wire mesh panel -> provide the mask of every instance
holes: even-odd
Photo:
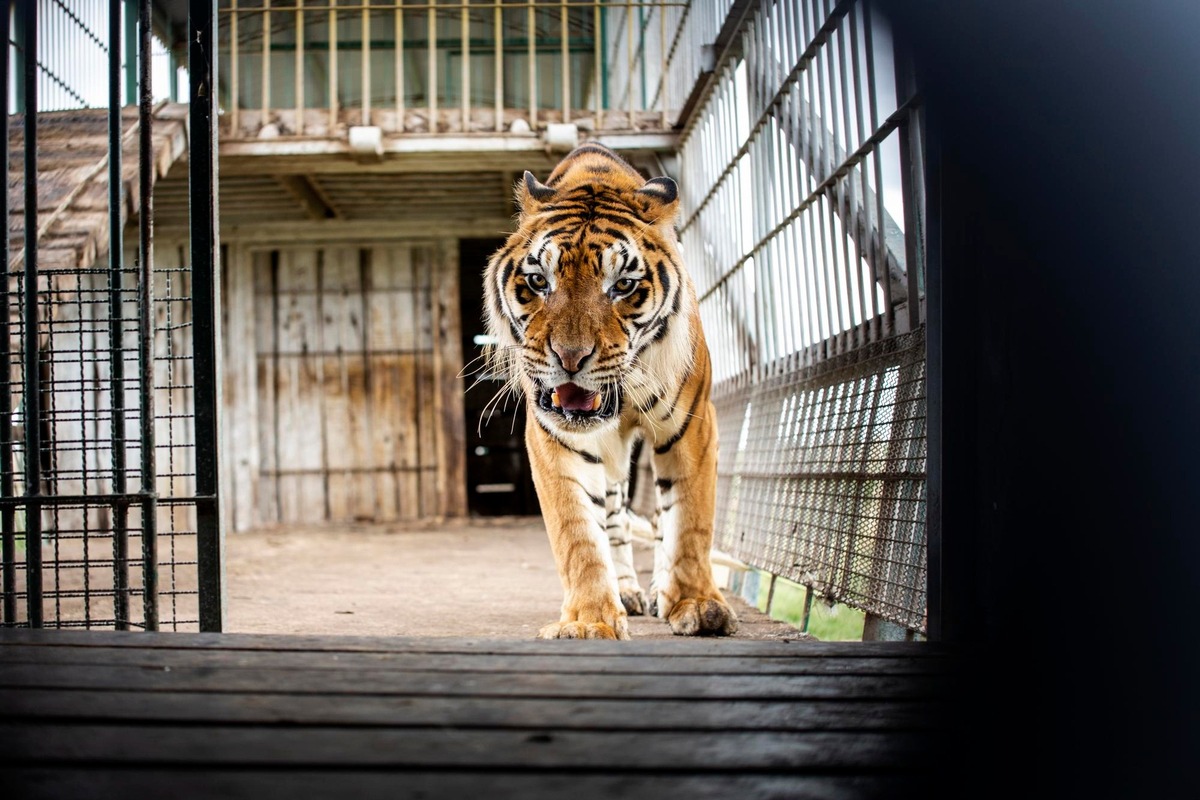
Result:
[[[22,38],[28,49],[21,77],[28,113],[5,118],[6,164],[12,190],[5,197],[5,311],[0,319],[0,537],[3,545],[3,621],[5,625],[177,629],[220,627],[219,616],[205,615],[205,593],[219,592],[219,582],[207,581],[205,558],[220,534],[206,519],[217,498],[199,480],[211,470],[213,437],[200,424],[201,413],[215,404],[215,372],[196,355],[215,335],[211,314],[197,299],[215,291],[185,244],[154,247],[152,185],[183,151],[185,112],[151,106],[149,25],[138,24],[139,108],[120,109],[122,2],[107,7],[109,109],[40,113],[37,43],[40,4],[22,3]],[[150,20],[151,4],[144,0],[136,10],[140,21]]]
[[[866,2],[758,2],[737,25],[684,128],[681,150],[684,255],[696,279],[704,328],[714,360],[714,397],[721,428],[717,545],[753,564],[917,631],[925,630],[925,394],[920,163],[918,99],[885,22]]]

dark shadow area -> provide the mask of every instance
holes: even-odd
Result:
[[[467,450],[467,494],[470,514],[482,516],[509,515],[535,515],[540,513],[524,443],[525,413],[522,401],[510,395],[489,406],[497,392],[503,391],[503,382],[486,377],[482,346],[487,334],[483,308],[483,273],[489,258],[505,241],[498,239],[460,239],[460,282],[463,349],[467,386],[464,402]]]

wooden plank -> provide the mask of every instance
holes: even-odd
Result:
[[[944,644],[921,642],[825,642],[806,640],[752,640],[682,637],[663,640],[602,641],[596,640],[558,641],[421,637],[323,636],[233,633],[157,633],[108,631],[40,630],[13,628],[0,630],[0,645],[23,643],[50,648],[121,647],[183,649],[250,650],[346,652],[397,652],[538,655],[556,654],[588,659],[603,655],[653,655],[683,658],[713,655],[750,655],[761,658],[819,658],[864,657],[946,658],[958,652]]]
[[[439,269],[435,248],[431,245],[419,245],[413,247],[414,275],[415,283],[413,315],[418,351],[416,358],[416,434],[418,446],[420,473],[420,516],[426,518],[439,516],[441,512],[437,474],[442,455],[439,449],[440,409],[440,390],[434,353],[435,345],[433,306],[433,273]]]
[[[250,253],[235,243],[228,248],[223,296],[226,304],[224,402],[227,408],[224,447],[229,456],[226,484],[231,526],[234,531],[248,530],[257,524],[260,468],[262,460],[259,450],[259,395],[257,345],[260,339],[256,285],[259,272],[265,272],[269,281],[269,254],[262,252]]]
[[[455,238],[441,241],[439,248],[441,258],[437,276],[435,298],[433,306],[436,337],[434,352],[437,379],[438,419],[438,514],[445,517],[466,515],[468,507],[466,483],[466,427],[464,407],[465,380],[459,376],[462,369],[462,334],[460,313],[458,242]]]
[[[732,675],[718,677],[680,673],[668,676],[612,673],[589,674],[586,679],[567,673],[488,672],[463,674],[428,670],[398,671],[365,668],[353,672],[322,669],[228,669],[178,666],[149,669],[137,666],[105,666],[0,664],[0,688],[40,688],[125,689],[132,686],[151,691],[361,694],[458,697],[491,696],[600,699],[618,697],[658,700],[770,699],[775,701],[829,699],[860,700],[904,700],[936,697],[945,690],[942,677],[924,675]]]
[[[367,365],[363,350],[365,341],[362,274],[359,248],[331,247],[325,249],[322,275],[321,308],[322,339],[324,352],[336,354],[323,359],[324,430],[330,519],[340,521],[373,520],[375,516],[375,479],[371,474],[350,471],[371,466],[372,446],[367,417]]]
[[[328,766],[344,769],[357,766],[429,768],[440,767],[503,769],[519,763],[523,768],[566,769],[585,763],[592,769],[670,769],[691,771],[767,769],[826,773],[832,770],[901,771],[914,769],[928,754],[929,737],[916,734],[897,736],[880,732],[657,732],[635,737],[624,731],[597,732],[556,730],[551,734],[530,735],[523,731],[430,728],[357,730],[353,728],[210,726],[196,728],[154,723],[140,726],[0,723],[0,741],[6,741],[5,760],[39,763],[103,762],[113,764]]]
[[[321,348],[317,289],[318,285],[317,253],[315,248],[280,250],[276,288],[278,294],[277,349],[280,354],[301,354],[301,358],[280,358],[275,369],[277,406],[276,429],[279,478],[280,522],[309,523],[325,519],[327,512],[323,440],[320,433],[322,421],[320,369],[319,359],[304,354]]]
[[[254,421],[259,442],[257,467],[258,479],[253,522],[257,525],[274,525],[280,521],[277,446],[277,426],[276,367],[278,298],[275,289],[277,254],[271,251],[255,250],[252,257],[254,288],[254,319],[256,400],[258,412]]]
[[[7,768],[6,783],[24,799],[73,797],[106,798],[153,797],[161,795],[167,786],[173,798],[195,797],[256,800],[297,797],[338,800],[348,797],[429,798],[460,798],[485,794],[491,800],[559,800],[564,797],[686,797],[690,800],[764,800],[768,798],[838,798],[842,800],[930,796],[928,780],[922,775],[850,776],[710,773],[695,775],[585,772],[582,765],[567,770],[518,773],[511,770],[462,773],[453,771],[405,770],[401,776],[389,771],[320,771],[311,769],[267,770],[223,770],[206,767],[133,770],[59,764],[50,769],[16,765]]]
[[[308,651],[237,651],[210,649],[170,650],[151,648],[96,647],[88,648],[50,648],[34,645],[10,644],[0,651],[0,664],[89,665],[93,666],[110,665],[158,667],[212,666],[224,669],[385,669],[397,671],[430,670],[481,672],[510,671],[577,674],[616,672],[630,674],[851,675],[946,674],[952,666],[943,659],[891,657],[863,658],[850,656],[835,658],[758,658],[751,656],[701,656],[597,655],[585,660],[565,654],[514,655],[439,653],[328,653]]]
[[[378,352],[411,349],[414,343],[413,324],[410,307],[414,277],[409,248],[404,245],[371,248],[368,268],[366,346],[370,385],[368,414],[371,421],[373,457],[369,463],[382,471],[375,473],[378,520],[416,519],[419,513],[415,474],[409,470],[417,465],[416,456],[415,421],[410,412],[413,393],[413,357],[408,355],[382,354]]]
[[[0,689],[0,719],[148,721],[230,724],[234,723],[413,727],[442,726],[497,728],[560,728],[580,730],[751,730],[914,730],[938,728],[950,710],[946,704],[926,701],[872,701],[810,700],[787,702],[755,700],[720,701],[603,699],[597,700],[472,697],[466,702],[459,698],[322,695],[112,691],[25,688],[18,690]]]

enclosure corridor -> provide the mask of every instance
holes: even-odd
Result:
[[[22,796],[497,796],[890,797],[940,788],[930,754],[953,742],[959,652],[937,643],[936,555],[927,544],[927,333],[924,109],[910,58],[879,6],[866,0],[187,0],[22,0],[5,19],[8,167],[7,329],[0,331],[0,590],[0,790]],[[679,637],[658,617],[634,616],[629,642],[535,641],[535,631],[561,614],[563,596],[523,445],[524,410],[480,355],[498,343],[482,326],[484,263],[514,229],[514,189],[527,170],[543,182],[565,154],[583,143],[604,144],[645,178],[671,177],[679,188],[675,229],[712,357],[717,457],[713,573],[742,622],[730,637]],[[629,466],[634,564],[647,585],[665,496],[646,446]],[[856,621],[840,633],[820,626],[837,613]]]

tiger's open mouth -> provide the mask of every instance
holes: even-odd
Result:
[[[619,403],[618,392],[612,388],[596,391],[589,390],[572,383],[566,383],[553,388],[542,387],[539,393],[538,406],[545,411],[563,416],[566,420],[579,421],[603,420],[610,418],[617,410]]]

